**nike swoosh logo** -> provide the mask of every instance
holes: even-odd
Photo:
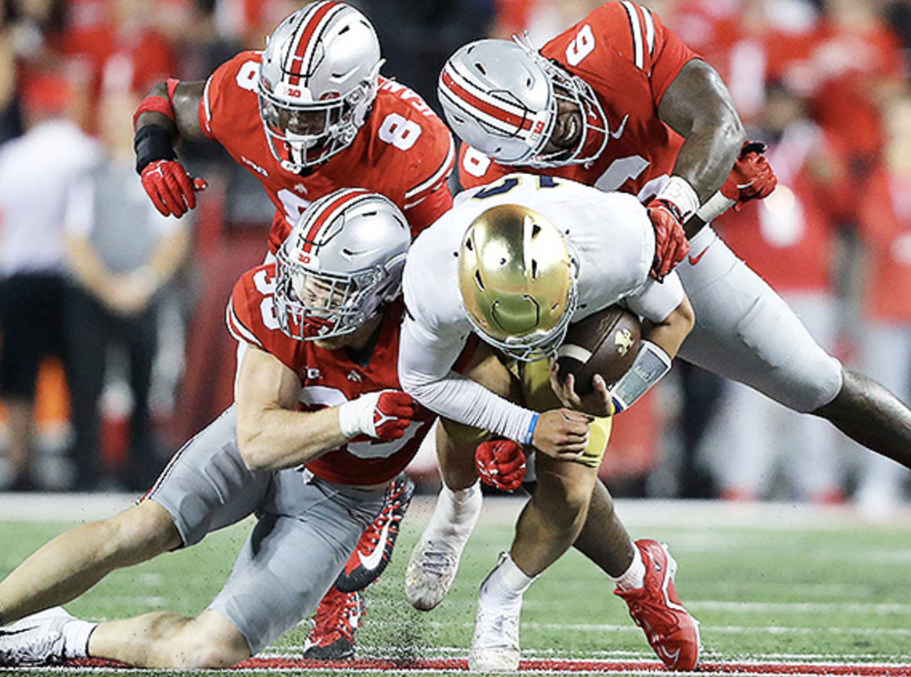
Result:
[[[624,132],[627,121],[628,121],[629,116],[627,113],[624,117],[616,131],[611,131],[608,124],[608,127],[610,135],[613,139],[619,139]]]
[[[387,521],[382,530],[376,546],[369,556],[365,556],[358,550],[358,556],[364,568],[369,571],[373,570],[380,564],[384,551],[390,525],[390,521]]]
[[[711,246],[711,244],[707,247],[695,257],[691,256],[689,258],[689,263],[694,266],[697,265],[702,258]]]
[[[674,666],[679,658],[681,650],[679,648],[673,653],[667,650],[664,646],[659,644],[655,648],[656,652],[663,658],[665,658],[670,661],[670,666]]]

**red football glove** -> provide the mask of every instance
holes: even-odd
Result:
[[[777,177],[767,159],[763,154],[767,148],[764,143],[747,141],[742,148],[733,168],[728,178],[719,191],[726,197],[736,201],[734,207],[735,211],[739,211],[744,203],[754,199],[762,199],[768,196],[775,188],[777,184]]]
[[[380,393],[373,412],[373,431],[367,431],[370,436],[386,441],[400,439],[410,424],[415,412],[415,405],[411,396],[405,392],[394,390],[387,390]]]
[[[165,216],[172,215],[179,218],[196,206],[196,192],[204,190],[208,185],[205,180],[198,178],[191,178],[182,165],[174,160],[158,160],[148,164],[141,172],[141,180],[143,187],[160,213]]]
[[[655,232],[655,257],[649,274],[659,282],[679,263],[685,258],[690,248],[683,226],[680,210],[671,202],[661,199],[654,199],[646,206]]]
[[[475,465],[482,482],[502,490],[513,491],[521,485],[526,473],[526,458],[520,446],[512,440],[500,439],[482,443],[477,447],[475,457]]]

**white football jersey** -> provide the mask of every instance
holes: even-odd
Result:
[[[518,204],[537,211],[565,235],[570,250],[578,265],[578,305],[572,321],[577,321],[620,300],[633,311],[655,322],[662,322],[685,298],[679,278],[671,272],[661,284],[648,277],[655,250],[654,230],[646,211],[635,196],[622,193],[607,193],[569,180],[525,174],[511,174],[492,184],[460,193],[453,207],[415,240],[408,254],[404,272],[404,295],[408,313],[400,346],[399,371],[401,384],[422,404],[444,416],[475,427],[485,428],[521,442],[533,412],[506,402],[479,385],[449,372],[472,330],[458,288],[458,250],[468,226],[487,209],[504,204]]]

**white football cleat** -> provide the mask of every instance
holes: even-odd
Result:
[[[478,481],[469,488],[453,492],[444,486],[439,495],[432,517],[412,552],[405,574],[405,589],[408,600],[418,610],[429,611],[438,606],[448,592],[456,575],[462,553],[477,523],[482,507],[482,495]]]
[[[475,628],[468,659],[469,670],[477,672],[505,672],[518,670],[520,660],[519,629],[521,603],[509,606],[513,608],[495,607],[485,608],[479,598]]]
[[[65,642],[62,629],[67,623],[78,620],[60,607],[55,607],[26,617],[6,627],[0,628],[0,666],[21,666],[54,665],[59,664],[66,658],[64,648]]]
[[[412,552],[405,574],[405,589],[408,600],[418,610],[429,611],[439,605],[449,591],[458,570],[459,562],[467,540],[451,540],[443,539],[427,540],[422,536]]]

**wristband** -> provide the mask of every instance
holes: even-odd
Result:
[[[153,95],[145,98],[139,105],[133,115],[133,126],[135,131],[139,116],[147,112],[157,112],[167,117],[175,122],[175,112],[171,101],[166,97],[159,95]]]
[[[649,341],[642,341],[640,350],[630,368],[613,386],[610,393],[614,403],[615,410],[621,411],[630,407],[669,371],[671,366],[671,358],[662,348]]]
[[[654,198],[658,200],[664,200],[673,204],[680,210],[682,217],[683,223],[698,210],[700,205],[699,197],[694,189],[688,181],[680,176],[672,175]]]
[[[144,125],[137,130],[134,137],[134,147],[136,154],[136,171],[140,174],[147,165],[158,160],[176,160],[176,154],[172,146],[170,132],[160,125],[151,123]]]
[[[539,413],[534,413],[530,422],[524,438],[522,444],[531,445],[532,443],[534,432],[539,419]]]
[[[724,196],[719,189],[705,204],[703,204],[695,214],[705,223],[709,223],[735,205],[737,201]]]

